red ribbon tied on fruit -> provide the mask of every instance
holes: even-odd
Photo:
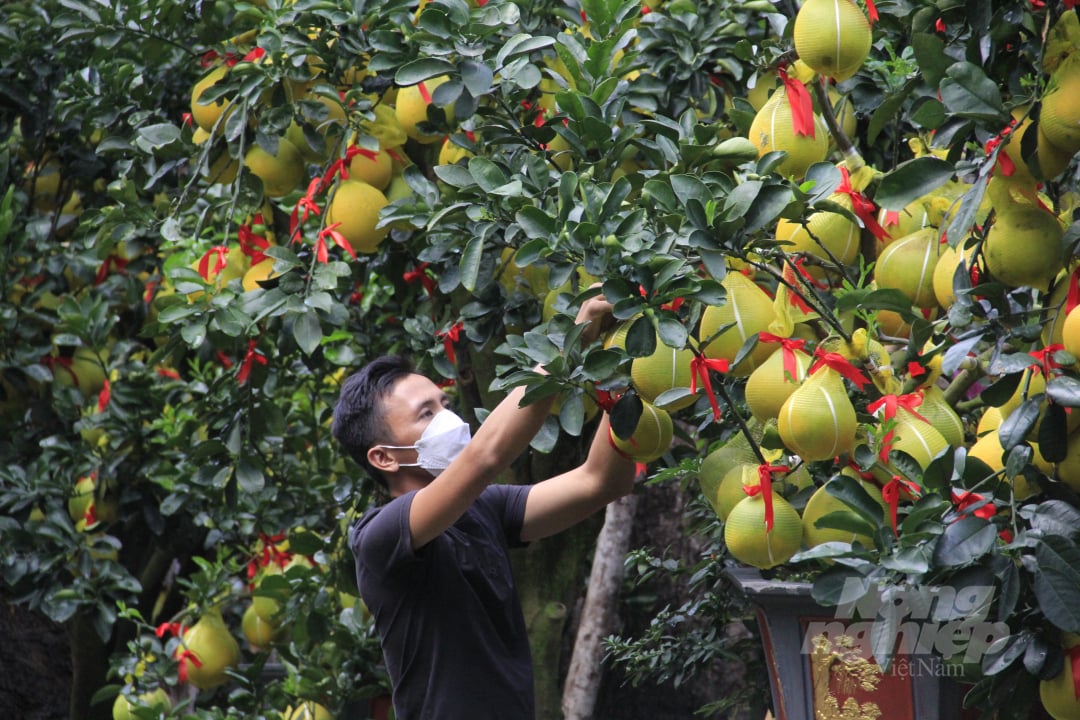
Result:
[[[689,389],[691,393],[696,393],[699,378],[708,398],[713,411],[714,421],[719,421],[721,414],[718,401],[711,382],[710,371],[714,370],[722,373],[728,372],[729,366],[727,359],[719,359],[709,358],[696,354],[690,363],[691,376]]]
[[[346,250],[353,259],[356,259],[356,254],[349,241],[337,229],[342,223],[338,222],[324,228],[319,232],[316,243],[316,253],[318,261],[324,264],[328,262],[328,248],[326,240],[328,237],[338,246]]]
[[[850,182],[850,175],[846,167],[840,167],[841,182],[836,192],[848,195],[852,203],[853,211],[867,229],[878,239],[884,239],[888,237],[888,233],[878,222],[876,218],[876,206],[859,191],[854,190]]]
[[[267,365],[267,358],[256,349],[257,341],[252,338],[249,342],[248,348],[241,364],[237,377],[238,384],[243,384],[248,378],[253,367],[256,362],[263,365]]]
[[[785,88],[792,115],[792,125],[794,132],[798,135],[814,138],[816,132],[812,102],[810,95],[805,85],[794,76],[789,74],[786,63],[778,68],[778,74]]]
[[[781,351],[783,354],[783,366],[786,375],[790,377],[792,382],[798,382],[798,368],[795,353],[796,350],[804,350],[806,343],[805,339],[797,338],[788,338],[782,337],[766,332],[760,332],[758,336],[758,341],[765,343],[777,343],[781,344]]]
[[[862,391],[870,381],[862,372],[853,366],[848,359],[839,353],[833,352],[826,352],[821,348],[817,348],[814,353],[815,361],[809,370],[809,374],[813,374],[822,367],[828,367],[854,383]]]
[[[898,535],[897,522],[897,515],[901,489],[905,489],[913,495],[917,495],[921,493],[921,489],[919,485],[912,481],[897,475],[894,475],[891,480],[882,487],[882,497],[889,507],[890,511],[891,521],[894,536]]]
[[[308,219],[311,214],[317,215],[321,214],[321,210],[315,201],[315,197],[318,193],[323,181],[320,177],[315,177],[310,182],[305,194],[297,203],[292,212],[290,219],[290,237],[293,241],[297,240],[299,227]]]
[[[226,265],[226,257],[229,251],[226,246],[216,246],[209,249],[201,258],[198,266],[198,270],[200,274],[205,281],[209,282],[211,273],[219,273]],[[215,256],[217,259],[212,269],[210,266],[210,262]]]
[[[985,497],[981,494],[970,491],[954,491],[952,493],[952,500],[961,516],[968,514],[967,509],[973,506],[981,504],[985,501]],[[987,502],[976,509],[970,514],[988,521],[996,515],[996,509],[992,502]]]
[[[930,423],[914,409],[922,404],[923,397],[916,392],[903,395],[888,394],[867,405],[867,410],[872,413],[883,409],[882,425],[895,418],[898,408],[903,408],[920,420]],[[887,462],[888,456],[895,430],[890,428],[883,438],[879,456],[883,462]]]
[[[773,494],[771,486],[773,473],[781,472],[785,473],[791,470],[786,466],[776,466],[768,464],[760,464],[757,469],[759,481],[758,485],[743,486],[744,491],[749,498],[761,493],[765,505],[764,516],[767,534],[773,529],[774,523]]]

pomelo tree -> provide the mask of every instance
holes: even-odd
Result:
[[[506,482],[530,482],[575,464],[600,407],[611,412],[615,444],[632,454],[646,444],[656,482],[685,482],[703,506],[715,504],[720,477],[705,458],[739,445],[721,469],[742,463],[787,476],[789,460],[805,469],[786,497],[796,509],[844,465],[855,464],[860,480],[918,482],[949,546],[945,571],[988,561],[998,582],[1039,609],[1016,621],[1011,646],[1048,648],[1043,665],[1003,653],[978,686],[990,696],[1055,676],[1080,589],[1069,572],[1076,539],[1059,528],[1077,513],[1067,407],[1080,405],[1069,337],[1056,337],[1072,307],[1077,116],[1071,85],[1080,32],[1073,4],[1002,0],[973,7],[948,2],[828,3],[845,11],[839,49],[829,54],[826,3],[769,2],[589,0],[576,4],[489,2],[92,2],[5,3],[0,66],[3,148],[0,398],[4,433],[0,493],[4,596],[71,626],[75,680],[71,717],[107,716],[118,691],[130,704],[165,688],[173,706],[202,717],[271,716],[310,701],[339,712],[386,690],[375,635],[354,590],[347,524],[377,497],[375,485],[333,447],[328,424],[340,381],[371,357],[405,352],[452,390],[462,412],[478,422],[511,386],[527,385],[529,401],[559,393],[558,408]],[[564,608],[578,596],[595,529],[591,524],[518,557],[537,665],[542,717],[557,717]],[[955,493],[979,494],[985,527],[1053,531],[1054,541],[963,543],[944,531]],[[573,307],[598,286],[615,304],[618,325],[603,342],[580,348]],[[1005,419],[983,466],[963,462],[990,405]],[[909,419],[899,398],[918,392],[926,421],[940,392],[940,441]],[[1050,563],[1042,575],[1002,569],[1035,556]],[[669,435],[674,439],[660,459],[651,440]]]

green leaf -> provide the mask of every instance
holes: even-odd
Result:
[[[621,354],[614,350],[594,350],[588,354],[583,363],[583,370],[587,379],[594,382],[600,382],[608,379],[616,372],[622,360]]]
[[[883,177],[877,190],[874,195],[874,202],[887,210],[900,211],[917,198],[930,193],[938,188],[950,179],[954,173],[953,165],[935,156],[927,155],[902,163]]]
[[[1080,379],[1065,375],[1058,375],[1046,383],[1046,394],[1053,402],[1062,406],[1071,408],[1080,407]]]
[[[1036,546],[1034,590],[1042,614],[1052,623],[1065,632],[1080,632],[1080,549],[1069,539],[1049,534]]]
[[[613,433],[620,439],[627,440],[633,435],[643,411],[643,402],[635,393],[625,393],[617,400],[610,413],[610,425]]]
[[[402,65],[395,74],[394,79],[396,84],[403,87],[416,85],[418,83],[436,76],[445,75],[455,71],[455,66],[448,61],[430,57],[415,60]]]
[[[564,430],[570,435],[576,437],[580,436],[584,423],[584,404],[580,393],[573,393],[564,397],[559,409],[559,421]]]
[[[690,335],[683,323],[674,318],[662,316],[658,320],[658,333],[661,341],[669,347],[676,348],[684,348]]]
[[[320,344],[322,337],[322,329],[316,312],[303,312],[294,315],[293,334],[299,348],[307,355],[311,355]]]
[[[626,351],[632,357],[647,357],[655,352],[657,345],[657,334],[648,318],[643,316],[635,320],[628,330],[626,338]]]
[[[265,479],[262,471],[246,459],[241,459],[236,466],[235,473],[239,489],[244,492],[253,493],[262,491],[265,485]]]
[[[946,54],[944,41],[937,35],[930,33],[916,33],[911,38],[911,47],[918,63],[919,71],[925,81],[932,86],[937,86],[946,75],[947,70],[954,60]]]
[[[991,550],[997,536],[997,528],[991,523],[984,519],[969,515],[949,524],[934,549],[934,563],[946,567],[957,567],[973,563]]]
[[[872,536],[877,529],[854,513],[843,510],[838,510],[826,514],[820,517],[814,522],[814,526],[819,529],[833,529],[860,535],[867,535]]]
[[[910,299],[897,289],[883,289],[877,290],[859,289],[846,292],[837,299],[836,308],[838,312],[848,312],[858,310],[889,310],[901,315],[908,323],[918,317],[913,311]]]
[[[952,64],[946,72],[947,77],[940,82],[940,92],[942,100],[948,110],[955,115],[1002,125],[1008,122],[1009,118],[1003,107],[998,83],[990,79],[979,66],[969,62],[963,61]]]
[[[502,169],[491,161],[481,157],[471,157],[468,163],[468,170],[480,189],[488,193],[493,193],[507,183],[508,179]]]
[[[858,481],[846,475],[836,475],[825,484],[826,492],[842,501],[876,529],[882,527],[884,523],[884,510],[882,505],[872,497]]]
[[[1038,419],[1042,400],[1042,394],[1026,399],[1001,422],[998,432],[1003,449],[1007,451],[1024,441]]]
[[[469,60],[462,63],[460,69],[462,80],[467,90],[475,99],[490,93],[494,76],[492,69],[483,63]]]
[[[470,292],[475,292],[479,272],[483,255],[484,242],[482,237],[472,237],[468,242],[462,255],[459,268],[461,285]]]
[[[795,198],[786,185],[767,185],[762,188],[745,214],[746,232],[754,232],[773,223]]]
[[[835,565],[823,571],[814,582],[811,594],[812,598],[819,604],[825,607],[836,607],[842,602],[849,605],[855,605],[859,599],[872,589],[870,579],[860,572],[853,568],[841,565]],[[857,587],[861,588],[862,592],[859,597],[851,597],[850,592]]]

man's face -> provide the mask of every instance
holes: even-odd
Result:
[[[416,444],[425,429],[437,413],[449,406],[449,397],[433,382],[421,374],[409,374],[397,381],[388,395],[384,397],[382,403],[383,417],[386,424],[387,433],[386,444],[400,446],[411,446]],[[416,463],[416,449],[408,450],[387,450],[398,463]]]

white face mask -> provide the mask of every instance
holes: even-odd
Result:
[[[471,439],[471,431],[469,425],[452,411],[445,409],[437,413],[425,429],[416,444],[411,446],[378,445],[388,449],[415,449],[417,453],[417,463],[399,463],[399,467],[420,467],[427,471],[434,477],[438,476],[460,453]]]

